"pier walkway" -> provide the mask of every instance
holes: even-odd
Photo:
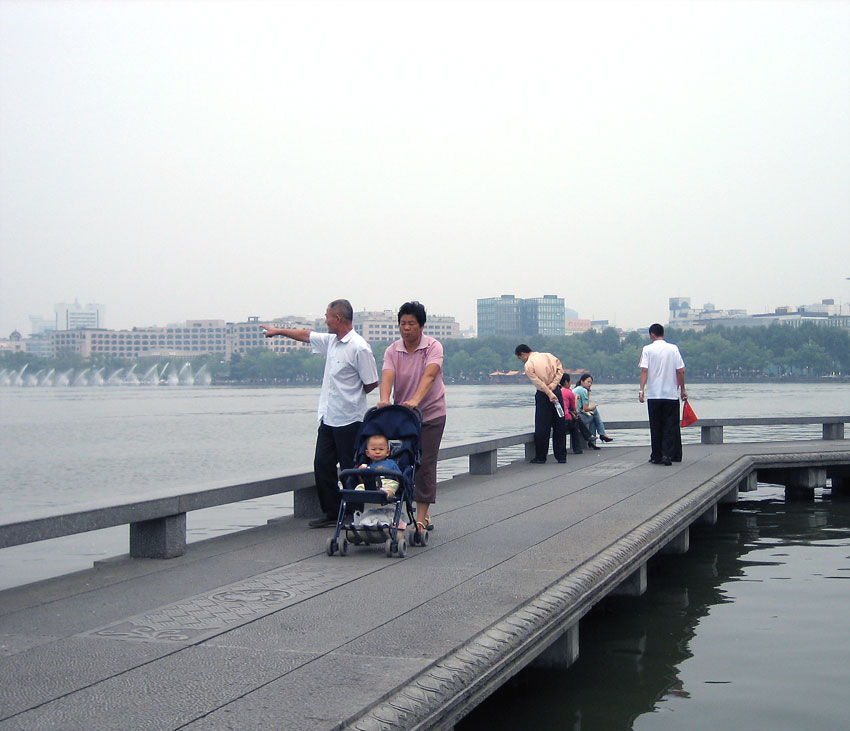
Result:
[[[686,445],[684,462],[668,467],[647,464],[648,447],[610,447],[569,457],[568,464],[515,462],[489,475],[466,474],[440,484],[431,539],[426,547],[409,547],[405,558],[386,558],[382,546],[353,547],[347,557],[325,555],[325,541],[331,530],[308,530],[304,518],[286,517],[262,527],[190,545],[184,555],[167,560],[120,557],[75,574],[0,592],[0,729],[219,729],[448,728],[502,683],[528,663],[568,665],[577,655],[579,619],[611,592],[639,594],[646,586],[646,562],[659,551],[687,551],[689,525],[714,519],[719,502],[736,500],[739,490],[755,489],[757,477],[803,493],[832,480],[833,489],[846,489],[850,472],[850,443],[841,439],[785,442]]]

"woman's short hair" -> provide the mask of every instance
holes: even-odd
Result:
[[[569,373],[564,373],[561,378],[559,383],[562,387],[563,386],[571,382],[571,377]]]
[[[406,302],[398,309],[398,321],[399,323],[403,315],[411,315],[415,317],[420,327],[424,327],[427,318],[425,308],[419,301],[409,301],[411,302]]]

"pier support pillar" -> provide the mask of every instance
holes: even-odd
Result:
[[[826,467],[802,467],[800,468],[784,468],[764,470],[760,471],[760,475],[769,482],[785,486],[786,499],[813,499],[815,488],[826,488]]]
[[[469,473],[479,475],[491,475],[496,473],[497,469],[497,450],[492,450],[487,452],[469,455]]]
[[[316,518],[324,515],[319,502],[317,492],[315,486],[308,488],[298,489],[293,492],[293,515],[297,518]]]
[[[660,551],[661,554],[685,554],[689,549],[689,529],[686,528],[682,531],[662,548]]]
[[[723,444],[723,426],[701,426],[701,444]]]
[[[844,423],[831,423],[822,425],[822,435],[824,440],[844,440]]]
[[[752,472],[746,477],[739,481],[737,488],[738,492],[748,492],[757,490],[758,480],[758,476],[756,472]]]
[[[833,495],[837,495],[850,496],[850,477],[833,475],[831,478],[832,491]]]
[[[717,504],[715,504],[704,512],[695,520],[695,524],[701,526],[711,526],[717,524],[718,512]]]
[[[720,503],[725,504],[736,504],[739,500],[739,489],[737,485],[732,488],[724,495],[720,499]]]
[[[641,596],[646,592],[647,586],[647,567],[645,563],[620,583],[612,592],[612,596]]]
[[[566,630],[567,631],[534,660],[530,663],[531,667],[539,669],[566,669],[575,662],[579,654],[579,625],[578,621]]]
[[[137,522],[130,524],[130,556],[138,558],[157,558],[164,559],[177,557],[185,554],[186,540],[186,513],[180,513],[169,517]]]

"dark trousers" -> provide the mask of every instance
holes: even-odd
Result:
[[[587,427],[581,419],[574,419],[568,416],[566,423],[567,430],[570,436],[570,443],[573,450],[584,448],[585,444],[590,442],[594,438],[591,434]]]
[[[679,400],[657,399],[647,399],[651,444],[651,451],[650,460],[659,461],[668,456],[672,461],[681,462],[682,458],[682,447],[680,426],[679,405]]]
[[[549,399],[544,392],[537,390],[535,394],[535,428],[534,433],[535,459],[545,460],[548,452],[550,432],[552,436],[552,449],[556,460],[563,461],[567,458],[566,439],[567,426],[564,418],[559,416],[555,410],[554,405]],[[562,395],[556,392],[557,397],[563,409]]]
[[[332,519],[337,520],[340,502],[337,465],[342,469],[354,468],[356,437],[362,422],[358,421],[348,425],[339,427],[332,427],[320,422],[317,437],[314,460],[314,474],[319,502],[326,516]]]

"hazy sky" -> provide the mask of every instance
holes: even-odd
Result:
[[[306,2],[16,2],[0,0],[0,336],[30,332],[29,314],[52,316],[54,302],[104,303],[107,328],[125,328],[201,318],[236,320],[292,314],[321,315],[329,299],[348,297],[356,309],[395,309],[403,300],[418,299],[434,314],[454,314],[464,327],[475,323],[476,298],[511,293],[524,298],[558,293],[579,315],[630,328],[666,321],[668,296],[690,296],[693,304],[757,311],[850,297],[850,2],[656,2],[314,1]]]

